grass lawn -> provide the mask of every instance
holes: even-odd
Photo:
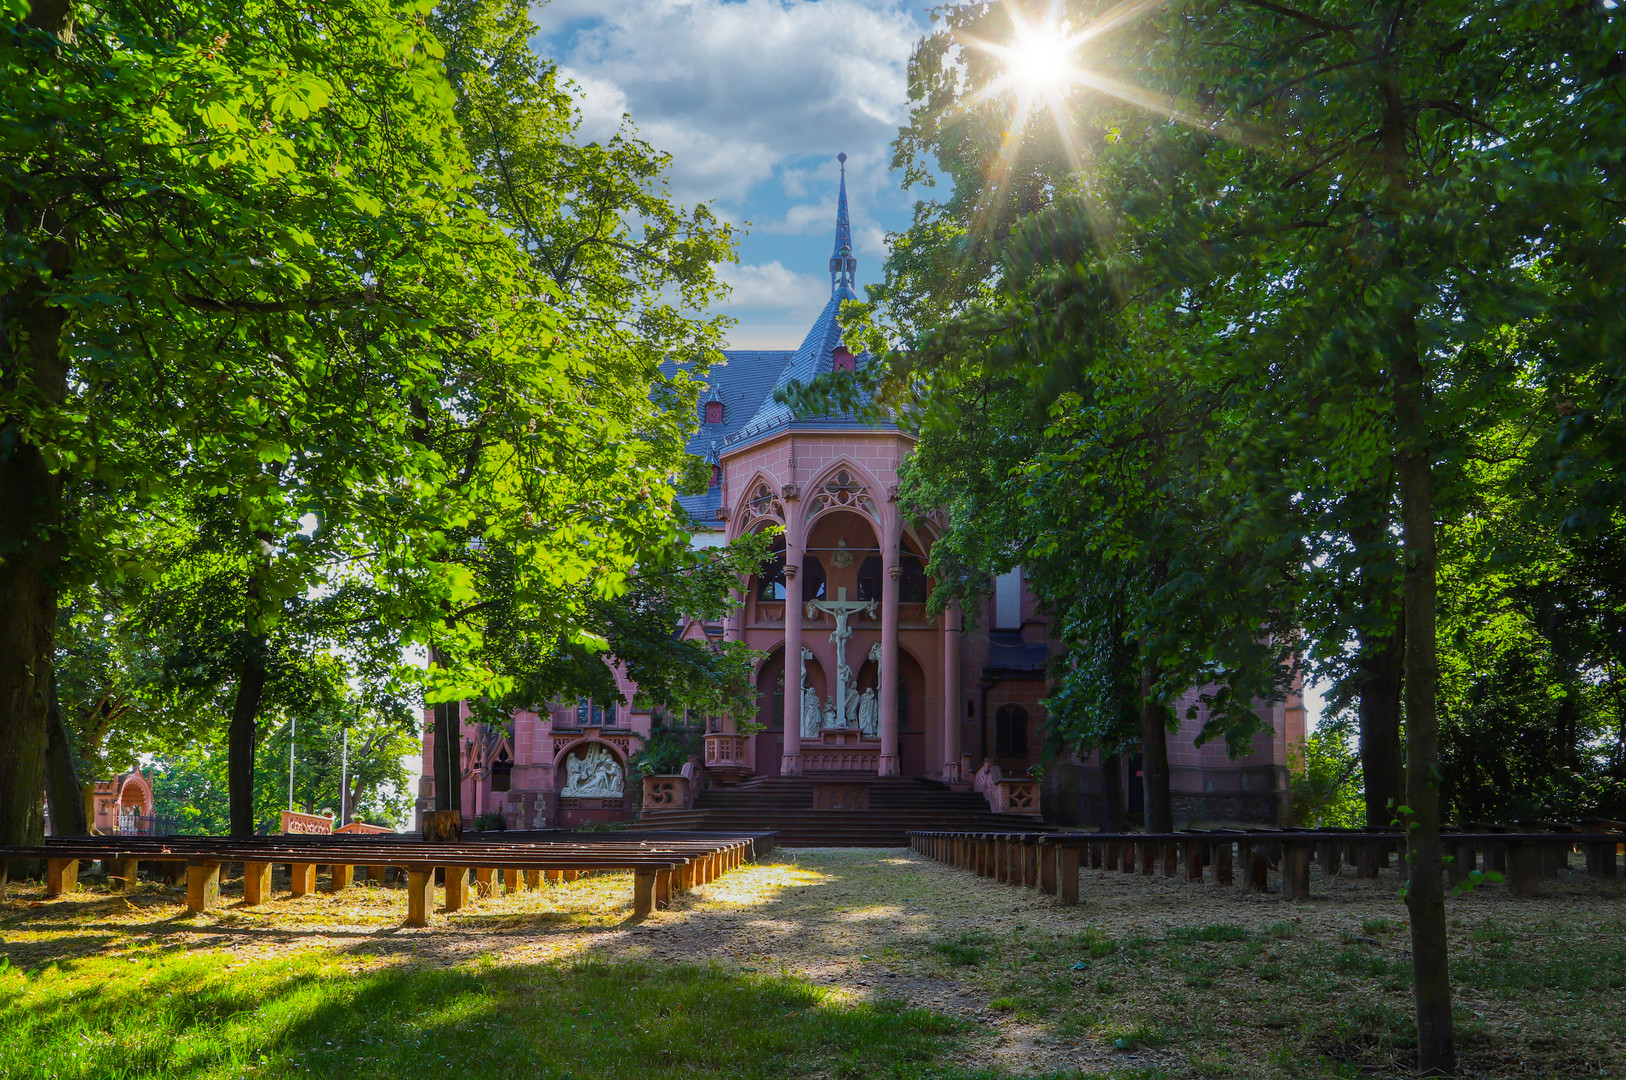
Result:
[[[179,893],[151,883],[120,897],[94,883],[77,896],[42,902],[37,888],[14,888],[0,916],[0,1078],[294,1076],[787,1077],[1360,1077],[1405,1075],[1413,1057],[1405,912],[1390,874],[1377,883],[1317,879],[1315,900],[1299,903],[1158,878],[1084,871],[1082,907],[983,880],[900,851],[791,851],[725,876],[640,925],[629,925],[630,879],[614,874],[484,900],[421,931],[402,928],[403,890],[371,886],[242,908],[228,884],[226,908],[188,918]],[[1517,901],[1495,886],[1450,902],[1457,1024],[1465,1075],[1489,1077],[1626,1077],[1626,888],[1583,878],[1549,885],[1543,898]]]

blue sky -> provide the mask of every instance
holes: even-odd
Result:
[[[923,0],[560,0],[532,9],[539,31],[533,46],[576,84],[587,135],[607,138],[629,112],[643,138],[673,155],[672,194],[686,204],[709,201],[724,219],[750,227],[740,244],[740,264],[720,268],[734,293],[721,309],[738,320],[729,344],[744,348],[794,348],[830,294],[827,261],[832,247],[839,153],[845,151],[860,284],[877,279],[886,254],[885,232],[907,227],[915,194],[903,191],[890,169],[890,144],[906,113],[905,75],[911,48],[928,27]]]

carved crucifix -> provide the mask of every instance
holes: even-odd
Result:
[[[846,724],[849,683],[855,684],[852,671],[846,660],[846,645],[852,634],[849,618],[861,612],[873,618],[877,607],[876,601],[847,601],[845,588],[839,588],[836,601],[813,600],[806,603],[807,618],[817,618],[820,611],[834,615],[836,626],[830,640],[836,644],[836,718],[838,726]]]

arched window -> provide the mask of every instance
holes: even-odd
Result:
[[[1028,753],[1028,736],[1029,714],[1023,706],[1016,704],[1007,704],[998,709],[995,720],[996,757],[1026,757]]]
[[[616,720],[616,710],[614,705],[602,706],[588,698],[579,698],[577,712],[577,723],[579,727],[599,727],[614,728]]]
[[[785,548],[783,536],[774,541],[770,558],[764,562],[759,570],[756,594],[757,600],[768,601],[782,601],[786,598],[784,573],[785,561]]]
[[[882,597],[882,561],[879,555],[871,555],[866,557],[860,567],[857,577],[857,592],[859,601],[879,601]]]
[[[921,558],[906,550],[901,554],[898,587],[900,603],[923,603],[927,601],[929,590],[928,581]],[[882,599],[882,561],[880,555],[873,555],[866,558],[860,568],[857,580],[858,600],[865,601]]]
[[[801,595],[803,600],[821,599],[826,596],[826,570],[817,556],[806,554],[803,558],[801,572]]]
[[[922,560],[911,552],[903,552],[900,562],[899,599],[901,603],[925,603],[928,597],[929,590],[927,577]]]

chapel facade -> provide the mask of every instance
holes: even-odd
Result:
[[[774,391],[864,363],[845,346],[838,320],[841,302],[855,298],[856,270],[843,167],[830,272],[831,296],[798,349],[779,351],[728,351],[710,373],[690,450],[712,465],[712,483],[706,494],[680,497],[699,546],[723,545],[746,533],[775,530],[773,559],[743,584],[732,616],[721,624],[691,623],[686,637],[741,640],[762,654],[756,675],[756,733],[742,735],[734,718],[709,718],[702,783],[729,784],[750,777],[916,777],[963,789],[988,775],[1023,776],[1043,759],[1047,663],[1056,650],[1046,617],[1016,569],[997,578],[982,609],[928,614],[926,561],[945,523],[940,514],[911,518],[898,503],[899,470],[916,439],[895,424],[840,416],[802,417],[776,401]],[[509,828],[549,828],[633,817],[641,791],[627,764],[657,718],[628,704],[606,709],[585,701],[515,715],[511,732],[464,722],[462,754],[463,815],[501,813]],[[1259,706],[1270,725],[1244,759],[1228,759],[1223,745],[1195,746],[1202,714],[1169,737],[1169,755],[1177,812],[1183,821],[1285,821],[1290,748],[1304,738],[1303,703],[1296,693],[1280,704]],[[1046,818],[1068,825],[1094,824],[1102,813],[1100,764],[1093,759],[1047,763],[1042,793]],[[1132,815],[1141,801],[1136,758],[1129,757],[1121,785]],[[420,787],[419,810],[433,807],[432,778]],[[423,760],[432,761],[432,728],[426,723]],[[635,686],[621,679],[624,701],[635,704]]]

